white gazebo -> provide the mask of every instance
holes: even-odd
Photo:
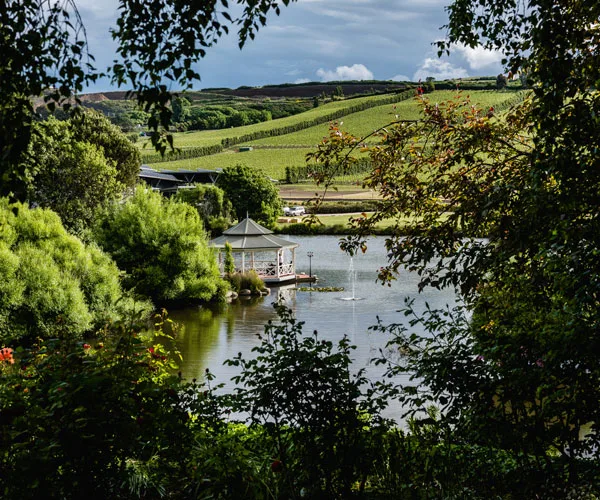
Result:
[[[280,283],[296,279],[295,264],[295,250],[299,245],[274,235],[272,231],[258,224],[250,218],[246,218],[238,224],[224,231],[223,235],[211,240],[210,244],[219,250],[219,267],[224,273],[224,265],[223,250],[228,242],[231,246],[237,272],[245,272],[253,269],[266,284]]]

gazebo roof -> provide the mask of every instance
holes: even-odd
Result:
[[[251,250],[275,250],[283,248],[294,248],[299,246],[299,245],[274,235],[270,230],[258,224],[250,218],[246,218],[238,224],[224,231],[223,235],[212,240],[210,245],[219,248],[223,248],[228,242],[234,251]]]
[[[236,225],[228,229],[223,232],[224,235],[237,235],[252,236],[259,235],[272,234],[272,231],[260,225],[248,217]]]

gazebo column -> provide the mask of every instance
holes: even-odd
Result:
[[[293,247],[292,250],[292,272],[295,276],[296,271],[295,270],[296,250],[296,247]]]
[[[280,278],[281,272],[281,266],[283,261],[282,250],[278,250],[276,253],[276,262],[277,274],[277,278]]]
[[[245,253],[246,252],[242,251],[242,273],[246,272],[245,271]]]
[[[254,257],[255,257],[254,251],[252,252],[251,253],[251,269],[254,270],[255,270],[255,261]]]

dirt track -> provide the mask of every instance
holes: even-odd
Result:
[[[348,190],[338,191],[330,190],[325,194],[325,199],[331,201],[348,201],[369,200],[379,198],[378,194],[371,190],[365,190],[358,188],[354,190]],[[315,186],[314,190],[299,189],[291,187],[280,187],[279,191],[280,197],[284,200],[291,200],[304,201],[315,198],[318,196],[323,196],[323,190]]]

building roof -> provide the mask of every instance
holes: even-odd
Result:
[[[174,186],[182,186],[185,184],[193,184],[197,183],[214,184],[219,176],[220,172],[216,170],[201,169],[191,170],[184,169],[178,170],[162,170],[158,171],[147,165],[142,165],[140,169],[139,177],[153,187],[163,190],[173,189]]]
[[[275,235],[268,229],[258,224],[250,218],[246,218],[238,224],[227,230],[221,236],[211,240],[211,246],[218,248],[223,248],[228,242],[234,251],[251,250],[276,250],[282,248],[294,248],[299,246],[297,243],[291,242]]]
[[[180,184],[183,182],[174,176],[169,174],[162,173],[157,171],[146,169],[142,169],[138,176],[143,179],[154,179],[167,181],[171,182],[175,184]]]
[[[272,231],[260,225],[251,219],[247,217],[236,225],[224,231],[223,234],[228,235],[244,235],[248,236],[257,235],[273,234]]]

